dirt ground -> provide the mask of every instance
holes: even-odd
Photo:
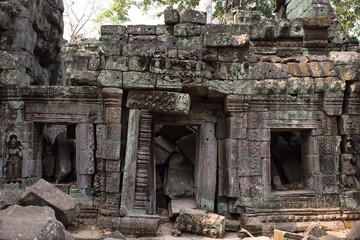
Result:
[[[134,238],[130,237],[125,239],[132,240],[213,240],[213,238],[206,237],[194,234],[182,233],[181,236],[176,237],[171,235],[172,223],[165,223],[160,225],[157,237],[142,237]],[[78,226],[73,226],[67,230],[72,233],[72,234],[76,240],[91,240],[100,239],[102,235],[110,232],[106,230],[100,229],[96,226],[89,226],[82,225]],[[344,230],[340,231],[328,231],[327,234],[332,234],[342,239],[346,239],[346,235],[349,230]],[[235,232],[231,232],[226,234],[222,239],[231,240],[240,240]]]

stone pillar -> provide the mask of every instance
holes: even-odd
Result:
[[[42,176],[42,164],[43,140],[42,135],[43,129],[43,125],[32,122],[25,122],[25,133],[23,147],[24,147],[23,152],[23,163],[22,176],[25,180],[26,186],[29,186],[37,182]]]
[[[4,121],[4,108],[1,102],[0,103],[0,189],[3,189],[4,179],[5,181],[4,174],[4,170],[3,172],[5,157],[5,151],[6,143],[5,145],[6,135],[4,129],[3,131]]]
[[[145,110],[131,109],[129,115],[127,139],[125,162],[122,188],[120,214],[124,216],[131,214],[155,214],[155,188],[156,186],[154,173],[155,169],[152,151],[153,126],[152,121],[152,116]]]
[[[94,148],[95,150],[94,141],[94,129],[93,124],[85,123],[81,123],[76,126],[76,160],[77,182],[77,188],[88,195],[89,195],[93,184],[93,175],[95,171],[95,167]]]
[[[250,117],[247,107],[248,101],[246,96],[242,95],[228,95],[225,100],[225,117],[222,124],[218,125],[222,129],[218,129],[219,145],[219,197],[223,196],[228,198],[237,199],[236,202],[229,202],[229,212],[238,212],[243,209],[234,209],[238,207],[244,208],[247,207],[252,207],[254,197],[261,197],[261,193],[264,188],[270,188],[271,184],[270,167],[270,129],[265,127],[264,120],[265,113],[261,112],[252,112]]]
[[[113,88],[103,88],[104,104],[104,123],[96,126],[96,131],[97,147],[96,151],[97,171],[95,178],[94,186],[100,198],[101,214],[109,216],[119,216],[121,182],[120,181],[121,169],[120,171],[121,163],[121,117],[122,111],[121,107],[123,92],[121,89]]]
[[[217,181],[216,177],[217,165],[217,141],[215,135],[215,123],[205,122],[199,127],[198,134],[198,144],[197,148],[198,148],[195,166],[195,177],[194,181],[195,185],[195,192],[197,207],[199,209],[203,209],[209,212],[214,212],[214,208],[216,191],[216,185]]]

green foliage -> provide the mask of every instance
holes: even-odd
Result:
[[[359,15],[360,9],[360,0],[330,0],[330,1],[336,12],[338,16],[338,18],[340,22],[346,31],[352,36],[357,37],[360,41],[360,13]]]
[[[109,20],[114,24],[119,24],[129,20],[128,12],[131,6],[136,6],[146,13],[151,9],[156,8],[161,11],[156,15],[161,15],[164,9],[176,9],[180,11],[184,9],[195,9],[199,4],[200,0],[113,0],[113,2],[109,8],[105,10],[97,17],[96,22],[102,22],[105,20]],[[352,35],[360,38],[360,13],[360,0],[329,0],[335,9],[341,23],[345,30]],[[275,15],[273,11],[275,0],[255,0],[257,4],[257,8],[263,15],[266,18],[274,19]],[[223,11],[223,7],[225,3],[225,0],[215,0],[215,10],[213,14],[213,18],[219,18]],[[246,3],[254,2],[254,0],[247,0]]]
[[[175,9],[179,11],[179,12],[184,9],[195,9],[199,4],[200,0],[113,0],[113,2],[108,9],[104,10],[96,19],[97,22],[101,22],[105,20],[110,20],[114,24],[118,24],[129,20],[128,13],[131,6],[135,6],[139,8],[146,13],[151,9],[155,8],[160,10],[159,16],[162,14],[163,10],[168,9]],[[276,16],[272,13],[274,2],[276,0],[256,0],[258,10],[263,13],[264,17],[273,19]],[[213,14],[213,18],[219,18],[223,11],[223,7],[225,3],[225,0],[215,0],[215,10]],[[245,2],[249,3],[254,2],[254,0],[248,0]]]
[[[223,13],[223,9],[225,2],[225,0],[217,0],[215,3],[214,11],[213,13],[213,17],[214,19],[219,18],[220,18],[221,14]]]
[[[257,10],[262,13],[263,17],[266,18],[273,19],[275,18],[275,14],[273,13],[274,1],[275,0],[255,0],[255,1],[257,5]],[[213,18],[219,18],[223,12],[223,7],[225,3],[225,0],[216,0],[215,7],[215,9],[213,13]],[[254,0],[247,0],[246,3],[248,4],[254,2]]]
[[[130,20],[128,16],[128,12],[132,5],[136,3],[132,0],[114,0],[110,7],[106,9],[98,15],[95,21],[98,22],[102,22],[109,19],[112,24],[119,24],[124,22]]]

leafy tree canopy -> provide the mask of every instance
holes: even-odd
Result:
[[[101,14],[99,14],[96,20],[97,22],[101,22],[105,20],[110,21],[114,24],[119,24],[129,20],[128,12],[131,6],[136,6],[146,13],[151,9],[156,8],[161,10],[160,16],[163,10],[168,9],[176,9],[180,11],[184,9],[195,9],[199,4],[200,0],[113,0],[113,2],[108,9],[104,10]],[[345,30],[351,35],[360,38],[360,14],[358,14],[360,10],[360,0],[330,0],[330,2],[335,9],[341,23]],[[248,3],[256,1],[258,10],[267,18],[276,18],[273,12],[274,0],[247,0]],[[225,0],[215,0],[215,10],[213,14],[213,18],[219,18],[222,12]]]
[[[352,36],[357,37],[359,41],[360,39],[360,13],[359,15],[360,7],[360,0],[332,0],[330,1],[333,7],[334,7],[337,14],[340,22],[346,31]]]

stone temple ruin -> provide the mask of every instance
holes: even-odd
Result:
[[[126,223],[125,219],[142,216],[149,221],[157,214],[173,216],[181,204],[223,215],[230,219],[239,219],[244,227],[253,233],[269,234],[273,227],[302,232],[307,223],[321,222],[333,229],[343,229],[347,223],[360,219],[360,44],[343,30],[328,0],[278,0],[275,7],[278,16],[277,20],[263,19],[253,6],[246,7],[239,1],[227,0],[220,24],[206,24],[206,13],[189,10],[182,11],[168,10],[164,12],[165,25],[102,26],[100,40],[82,39],[69,43],[63,43],[62,0],[30,1],[0,1],[0,2],[0,184],[2,188],[27,188],[42,178],[69,192],[75,193],[91,206],[98,225],[111,226],[114,221]]]

